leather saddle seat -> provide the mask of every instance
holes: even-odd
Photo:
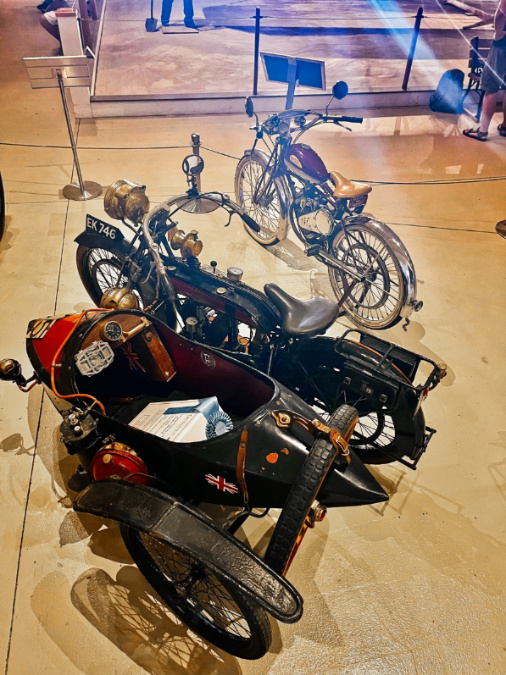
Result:
[[[333,195],[337,198],[350,198],[368,194],[373,189],[369,184],[351,181],[338,172],[336,171],[330,171],[329,176],[334,184],[335,188]]]
[[[339,308],[338,304],[330,300],[318,297],[303,301],[298,300],[284,291],[275,284],[269,283],[264,286],[264,290],[267,296],[280,312],[282,320],[282,328],[286,335],[293,337],[312,337],[325,331],[336,319],[339,313]]]

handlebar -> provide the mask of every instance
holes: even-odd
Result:
[[[334,123],[344,122],[361,124],[363,122],[363,118],[359,117],[340,116],[338,117],[333,118]]]

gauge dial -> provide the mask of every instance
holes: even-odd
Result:
[[[114,342],[119,341],[122,337],[123,333],[121,325],[115,321],[108,321],[102,328],[101,333],[101,337],[105,340],[110,342]]]

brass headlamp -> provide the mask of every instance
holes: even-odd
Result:
[[[104,197],[104,209],[111,218],[122,220],[128,219],[135,224],[140,224],[148,211],[150,205],[149,200],[145,193],[146,186],[136,182],[121,179],[116,181],[108,188]]]

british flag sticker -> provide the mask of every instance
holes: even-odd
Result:
[[[223,492],[227,492],[233,494],[239,493],[239,488],[235,485],[227,481],[221,476],[215,476],[211,474],[206,474],[205,478],[208,483],[215,486],[219,490]]]

